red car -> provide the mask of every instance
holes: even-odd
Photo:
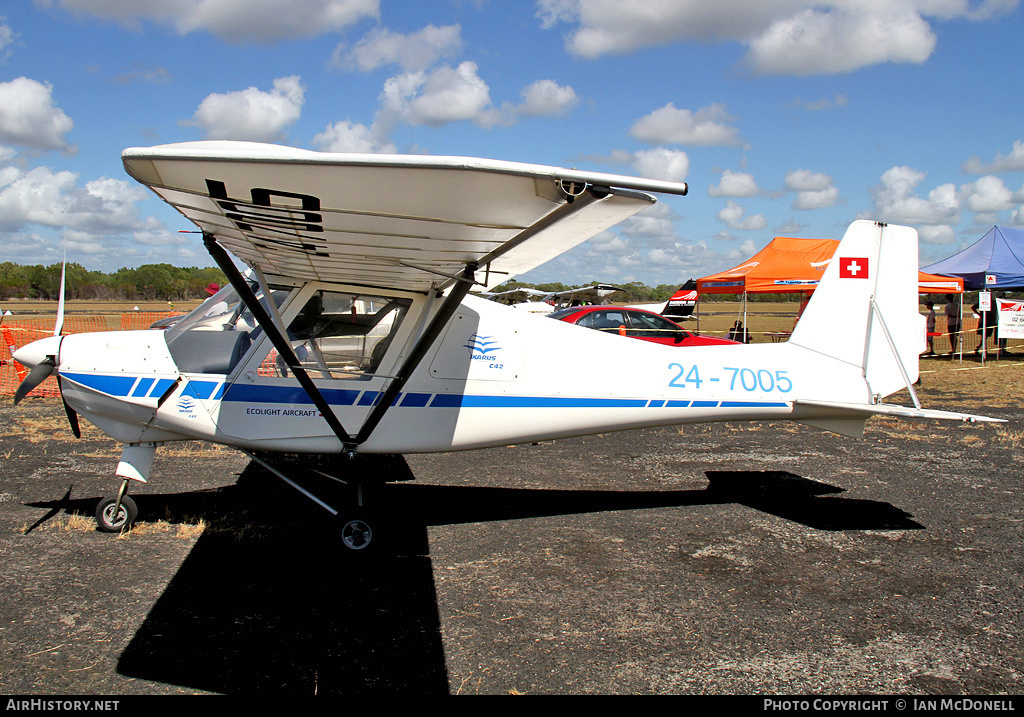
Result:
[[[739,343],[728,339],[697,335],[684,329],[677,324],[654,312],[636,308],[596,305],[567,308],[553,312],[548,317],[585,327],[670,346],[699,346],[733,344]]]

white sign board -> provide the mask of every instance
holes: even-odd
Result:
[[[1024,301],[997,299],[998,305],[998,339],[1024,338]]]

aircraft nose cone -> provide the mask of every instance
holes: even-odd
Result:
[[[61,337],[57,336],[53,336],[35,341],[16,350],[12,355],[14,359],[31,370],[48,356],[56,356],[58,352]]]

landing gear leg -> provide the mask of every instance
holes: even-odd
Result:
[[[129,480],[125,478],[116,496],[103,498],[99,503],[95,513],[99,529],[104,532],[117,533],[130,529],[138,517],[138,509],[134,501],[127,494]]]
[[[317,475],[346,486],[346,493],[351,492],[343,509],[339,510],[312,493],[271,463],[255,453],[242,449],[244,453],[287,484],[326,510],[342,524],[340,536],[342,544],[347,550],[364,553],[373,545],[379,542],[379,531],[376,526],[376,521],[371,518],[366,508],[368,488],[372,483],[360,481],[350,482],[317,470]]]
[[[138,509],[133,499],[127,495],[128,487],[131,480],[146,483],[150,472],[158,443],[135,443],[124,445],[121,457],[115,475],[123,479],[116,496],[108,496],[100,501],[95,513],[99,530],[113,533],[122,532],[131,528],[138,516]]]

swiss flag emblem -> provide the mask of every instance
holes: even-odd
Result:
[[[839,270],[839,274],[840,278],[868,278],[869,274],[869,267],[868,258],[862,257],[845,257],[840,259]]]

